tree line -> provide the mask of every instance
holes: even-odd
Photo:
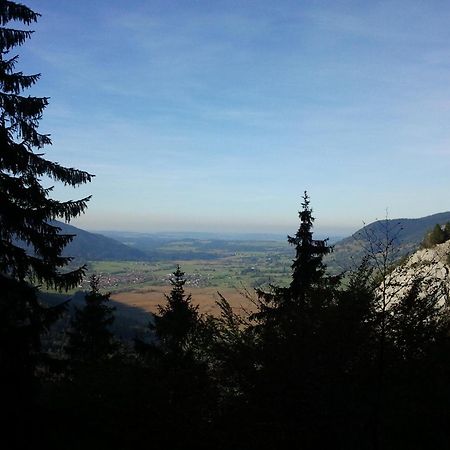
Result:
[[[25,75],[15,69],[18,57],[9,55],[12,49],[23,44],[33,32],[8,25],[11,21],[27,27],[40,16],[22,4],[1,0],[0,8],[0,383],[4,418],[0,438],[7,448],[20,449],[35,447],[73,449],[98,448],[133,448],[298,449],[416,449],[449,447],[450,352],[448,311],[435,292],[421,289],[421,280],[417,278],[408,291],[394,297],[387,288],[390,244],[367,256],[359,268],[346,276],[328,276],[322,258],[331,251],[326,241],[313,239],[314,218],[307,193],[303,196],[297,233],[287,238],[294,251],[290,284],[255,290],[254,310],[237,314],[222,295],[219,300],[220,316],[202,315],[185,289],[185,276],[180,266],[173,272],[172,289],[150,323],[151,339],[136,339],[133,346],[125,346],[109,331],[115,315],[107,294],[100,293],[97,277],[93,277],[83,308],[77,309],[70,323],[63,353],[46,353],[41,342],[67,307],[66,303],[51,308],[41,303],[37,295],[41,286],[64,290],[76,286],[85,274],[85,267],[67,271],[69,259],[60,254],[73,235],[64,235],[51,221],[57,217],[68,221],[85,210],[89,197],[76,201],[58,201],[51,198],[51,188],[43,187],[42,176],[73,187],[90,181],[93,175],[46,160],[41,150],[52,141],[37,129],[48,99],[22,95],[24,91],[37,82],[39,75]],[[27,243],[26,250],[18,241]]]

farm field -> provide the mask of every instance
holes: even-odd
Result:
[[[198,260],[181,261],[141,262],[97,261],[88,263],[88,275],[94,273],[100,276],[102,290],[111,292],[112,300],[150,312],[156,311],[158,304],[164,303],[164,294],[169,292],[171,288],[170,281],[171,274],[179,263],[185,273],[186,281],[185,289],[187,293],[192,293],[193,304],[198,304],[201,312],[214,314],[218,312],[216,304],[218,297],[217,291],[227,298],[234,309],[251,308],[252,304],[244,293],[254,296],[254,288],[267,286],[271,283],[278,284],[287,284],[289,277],[289,258],[273,257],[258,255],[239,255],[239,256],[220,258],[206,261]],[[83,289],[88,289],[88,278],[83,283]]]
[[[140,289],[127,292],[118,292],[112,294],[111,299],[122,304],[152,313],[157,311],[159,304],[163,304],[165,300],[164,295],[170,291],[170,287],[166,285]],[[219,299],[218,289],[210,288],[187,287],[185,292],[192,295],[192,303],[198,305],[200,313],[206,313],[214,315],[220,314],[220,311],[215,302]],[[254,306],[252,299],[247,296],[245,292],[230,288],[226,288],[219,291],[229,302],[235,312],[253,311]],[[255,296],[254,291],[247,292],[254,298]]]

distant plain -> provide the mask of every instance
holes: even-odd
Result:
[[[204,256],[205,241],[187,241],[171,242],[157,250],[160,259],[153,261],[87,261],[88,275],[94,273],[100,276],[102,290],[111,292],[111,299],[132,306],[151,312],[156,312],[158,304],[164,304],[164,295],[170,291],[170,278],[179,263],[186,277],[185,292],[192,295],[193,303],[199,305],[201,312],[217,314],[216,300],[220,297],[218,292],[225,297],[235,309],[251,309],[252,303],[251,298],[256,299],[255,288],[267,288],[271,284],[284,285],[289,282],[290,265],[293,255],[292,250],[286,243],[273,241],[243,241],[231,248],[229,243],[214,246],[209,243],[209,259],[195,259],[196,252]],[[88,276],[81,287],[88,290]],[[185,259],[174,259],[181,254]]]
[[[171,291],[170,279],[178,264],[186,275],[185,293],[191,294],[193,303],[198,304],[201,312],[218,313],[216,301],[221,293],[235,309],[251,309],[256,298],[256,289],[269,289],[270,285],[285,286],[290,282],[291,265],[295,255],[292,247],[280,236],[270,235],[224,236],[207,233],[186,234],[180,233],[150,234],[141,233],[109,232],[109,238],[101,248],[121,245],[115,259],[90,260],[91,252],[75,259],[74,265],[86,264],[88,270],[85,278],[77,290],[89,290],[89,274],[100,275],[102,291],[111,293],[111,299],[125,305],[149,312],[157,312],[157,306],[165,302],[164,295]],[[335,244],[334,252],[324,259],[330,274],[344,274],[357,268],[367,249],[367,238],[382,243],[388,236],[395,237],[393,255],[399,258],[417,249],[425,234],[437,223],[444,223],[450,219],[450,213],[446,212],[417,219],[400,219],[374,222],[346,239],[333,238],[328,241],[329,246]],[[81,232],[90,239],[81,241],[78,250],[95,248],[97,237]],[[131,261],[125,259],[130,251],[138,252],[139,259]]]

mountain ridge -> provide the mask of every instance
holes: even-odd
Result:
[[[417,250],[424,238],[426,233],[432,229],[436,224],[442,225],[450,221],[450,211],[447,211],[418,218],[403,218],[378,220],[364,226],[350,236],[339,241],[333,246],[334,252],[326,258],[326,262],[331,272],[335,272],[351,270],[357,268],[366,252],[367,244],[389,240],[398,257],[403,257]]]
[[[97,233],[93,233],[63,222],[53,220],[52,224],[60,228],[62,234],[71,234],[75,235],[74,239],[63,249],[63,256],[68,256],[87,261],[90,260],[116,260],[120,261],[131,260],[149,260],[148,256],[143,252],[138,249],[128,246],[112,238]]]

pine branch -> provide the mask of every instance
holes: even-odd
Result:
[[[11,143],[9,149],[0,147],[0,170],[4,169],[14,174],[28,173],[34,176],[47,176],[56,181],[61,182],[65,185],[75,186],[92,181],[93,175],[87,172],[72,168],[67,168],[62,166],[57,163],[46,160],[40,155],[35,154],[27,149],[26,145]],[[0,146],[3,140],[1,134],[2,130],[0,130]]]
[[[25,75],[21,72],[13,73],[8,73],[8,71],[0,70],[0,89],[7,93],[12,93],[18,95],[21,91],[30,87],[36,83],[40,77],[40,74],[29,75]]]
[[[20,4],[10,1],[2,0],[0,3],[0,24],[4,25],[10,21],[14,20],[19,21],[27,25],[37,21],[38,17],[40,17],[40,14],[33,11],[24,5]]]
[[[30,38],[34,31],[24,30],[20,30],[8,28],[0,28],[0,48],[7,52],[12,48],[19,45],[19,46],[23,44],[26,40]]]

